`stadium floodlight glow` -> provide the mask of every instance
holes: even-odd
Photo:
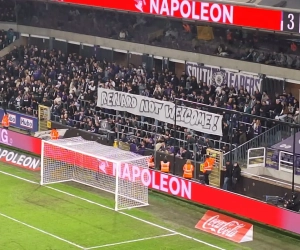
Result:
[[[64,182],[68,182],[72,181],[105,191],[114,194],[115,198],[115,210],[129,209],[148,205],[148,186],[144,185],[147,180],[142,179],[148,176],[134,176],[134,171],[139,170],[139,172],[148,169],[148,157],[139,155],[131,152],[108,146],[102,145],[96,142],[84,140],[82,137],[75,137],[73,138],[63,139],[48,141],[42,141],[41,164],[41,185]]]

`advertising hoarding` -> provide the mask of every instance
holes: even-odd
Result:
[[[0,145],[4,145],[12,147],[38,155],[42,154],[41,153],[41,139],[19,133],[13,131],[0,128]]]
[[[38,130],[38,118],[24,114],[17,112],[9,110],[7,110],[7,112],[9,115],[10,126],[25,130],[29,130],[33,132],[39,131]],[[2,109],[0,109],[0,116],[2,120],[2,118],[4,114],[4,110]]]
[[[32,156],[30,156],[25,154],[19,153],[13,150],[4,149],[0,148],[0,161],[8,164],[27,169],[33,171],[39,171],[40,169],[41,161],[40,163],[40,158]]]
[[[218,213],[213,211],[207,211],[205,214],[197,224],[195,228],[215,235],[232,241],[238,243],[253,241],[253,225],[249,223]]]
[[[277,31],[281,31],[284,25],[281,24],[283,20],[283,12],[279,10],[260,8],[245,6],[239,6],[230,4],[201,2],[202,1],[172,0],[140,0],[118,1],[79,0],[52,0],[55,2],[61,2],[87,6],[111,9],[154,15],[158,15],[175,18],[216,23],[230,25]]]

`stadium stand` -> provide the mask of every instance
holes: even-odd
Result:
[[[141,154],[157,154],[160,160],[166,154],[176,156],[178,164],[190,158],[197,165],[202,162],[204,155],[209,148],[224,151],[223,161],[237,161],[243,166],[247,166],[247,150],[263,146],[267,148],[266,166],[280,171],[280,159],[288,163],[290,168],[292,158],[288,155],[282,155],[277,151],[269,148],[292,134],[290,127],[277,125],[269,121],[262,121],[241,116],[231,116],[224,111],[223,137],[204,134],[161,122],[145,117],[138,117],[131,114],[96,107],[96,90],[98,86],[147,96],[171,102],[176,98],[182,98],[180,105],[186,105],[185,100],[200,103],[195,106],[204,108],[211,112],[215,111],[214,106],[264,117],[299,123],[299,103],[295,95],[282,91],[284,84],[279,84],[275,87],[274,81],[264,82],[267,77],[263,75],[257,75],[262,79],[261,92],[224,86],[211,86],[204,81],[200,81],[185,72],[180,74],[174,63],[164,65],[163,60],[159,59],[161,65],[155,61],[151,63],[152,69],[123,58],[119,60],[126,51],[121,53],[113,50],[104,50],[90,42],[89,50],[80,45],[73,47],[62,40],[56,39],[48,35],[49,39],[41,39],[37,36],[29,36],[28,41],[29,47],[15,47],[11,53],[1,60],[4,70],[0,80],[3,89],[0,94],[2,107],[18,111],[24,114],[38,116],[38,103],[51,107],[52,120],[68,126],[86,131],[91,135],[114,134],[125,148]],[[299,69],[300,65],[297,36],[287,35],[212,25],[207,27],[170,19],[161,19],[148,16],[128,14],[81,7],[74,7],[34,1],[17,1],[17,24],[72,32],[124,41],[199,53],[295,69]],[[176,165],[175,174],[181,174]],[[15,19],[2,19],[7,22]]]
[[[127,41],[150,45],[200,53],[246,61],[296,69],[300,69],[299,39],[297,37],[290,35],[249,30],[245,29],[238,29],[212,25],[208,27],[207,24],[200,26],[202,24],[185,23],[175,20],[108,11],[82,7],[76,7],[39,2],[27,1],[18,1],[18,23],[22,25],[27,25],[54,29]]]
[[[11,1],[0,0],[0,22],[16,22],[15,2]],[[14,29],[11,29],[7,30],[0,30],[0,50],[4,49],[5,48],[9,45],[14,42],[17,37],[16,34],[17,33],[12,30]]]
[[[109,60],[102,60],[75,55],[65,55],[66,51],[52,50],[37,45],[26,48],[16,48],[6,57],[9,61],[2,60],[6,68],[15,68],[14,72],[9,72],[1,84],[5,89],[1,92],[2,106],[27,114],[37,116],[37,107],[39,103],[52,107],[52,119],[72,127],[83,129],[93,133],[103,133],[101,125],[105,123],[110,130],[133,150],[143,154],[147,150],[174,154],[181,158],[201,160],[208,147],[226,152],[235,148],[234,157],[244,155],[253,144],[243,146],[261,134],[266,138],[272,138],[271,133],[267,133],[274,124],[244,117],[235,117],[224,114],[223,137],[203,134],[183,128],[176,128],[176,132],[173,124],[167,124],[144,117],[136,117],[131,114],[99,109],[95,107],[96,92],[97,86],[109,87],[113,86],[116,90],[154,97],[162,100],[173,101],[177,97],[182,97],[186,100],[227,109],[236,110],[260,116],[279,119],[288,119],[299,123],[299,104],[297,99],[290,94],[284,93],[249,93],[245,90],[216,86],[209,86],[193,77],[188,77],[185,73],[176,76],[173,69],[154,68],[152,72],[138,65],[113,63]],[[297,48],[298,40],[291,36],[217,26],[205,27],[180,21],[79,7],[74,7],[34,1],[17,1],[17,24],[55,29],[139,43],[248,61],[298,69],[300,65]],[[14,21],[14,18],[7,18],[2,21]],[[264,145],[271,146],[271,141]],[[214,110],[208,106],[208,111]],[[254,144],[259,146],[261,141]],[[12,7],[5,7],[12,11]]]
[[[13,1],[1,0],[0,3],[0,21],[9,22],[16,22],[15,2],[16,1]]]
[[[228,152],[232,148],[241,145],[271,128],[273,124],[260,124],[260,120],[251,120],[244,117],[231,117],[224,113],[223,132],[223,137],[204,134],[181,127],[177,127],[175,135],[174,124],[168,124],[146,117],[140,117],[127,113],[104,109],[96,108],[97,87],[108,88],[130,93],[147,96],[166,101],[174,101],[174,98],[181,97],[185,100],[189,100],[205,104],[211,107],[220,107],[272,118],[282,119],[294,116],[297,122],[299,106],[298,100],[289,94],[277,94],[268,96],[266,92],[262,94],[258,92],[251,96],[246,90],[239,90],[225,86],[221,87],[209,86],[205,83],[195,81],[195,78],[184,75],[177,76],[167,70],[163,73],[155,70],[148,72],[140,66],[135,68],[131,65],[118,65],[112,62],[98,61],[94,58],[84,58],[75,54],[67,56],[56,50],[42,50],[35,46],[15,48],[2,62],[7,71],[1,77],[1,93],[2,107],[30,115],[37,116],[38,104],[49,106],[52,111],[52,120],[76,128],[99,134],[108,129],[114,132],[122,142],[131,144],[131,150],[143,154],[146,149],[172,154],[185,159],[195,159],[200,162],[208,147]],[[233,127],[234,135],[230,135],[229,126]]]

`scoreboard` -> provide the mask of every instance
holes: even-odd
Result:
[[[289,32],[294,33],[300,33],[300,23],[299,25],[300,19],[300,13],[298,13],[282,11],[282,18],[281,23],[282,23],[281,27],[281,31]]]

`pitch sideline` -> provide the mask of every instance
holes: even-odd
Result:
[[[102,248],[115,246],[120,245],[127,244],[131,243],[144,241],[149,240],[156,239],[160,238],[173,236],[179,234],[173,233],[169,233],[171,234],[167,234],[150,237],[131,240],[121,242],[113,243],[102,245],[86,248],[85,250],[97,249]]]
[[[146,224],[162,229],[171,233],[172,234],[176,234],[188,239],[193,240],[204,245],[220,250],[227,250],[207,242],[198,239],[187,235],[168,228],[159,225],[132,215],[125,213],[126,212],[117,211],[119,213],[145,223]],[[101,204],[81,197],[52,187],[46,185],[42,187],[44,187],[64,194],[87,202],[101,207],[110,210],[115,211],[113,208],[106,206]],[[31,184],[40,185],[40,183],[31,180],[12,174],[5,172],[0,170],[0,173],[12,177],[31,183]],[[81,248],[81,249],[85,250],[89,248]]]

